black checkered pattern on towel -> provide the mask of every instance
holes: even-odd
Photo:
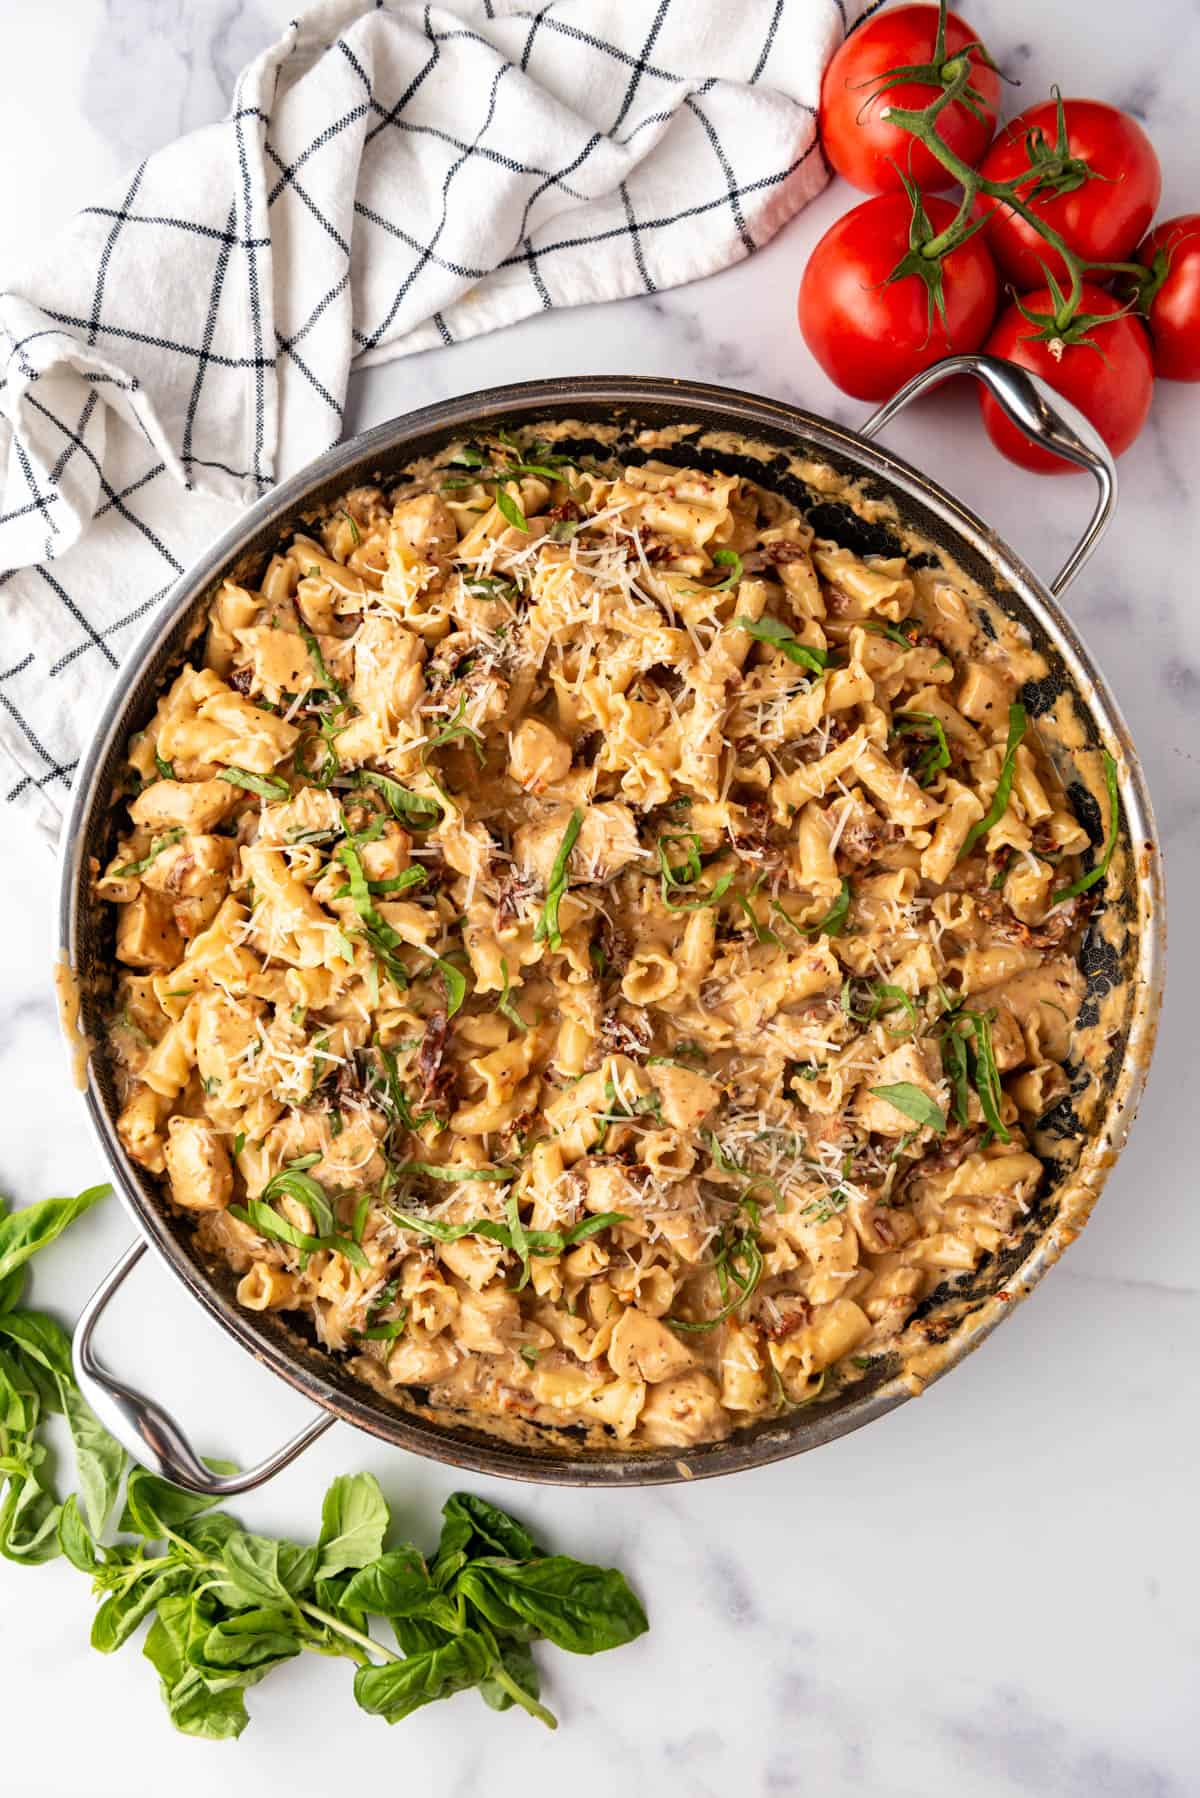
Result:
[[[708,274],[754,251],[825,182],[814,126],[821,72],[848,19],[873,8],[842,0],[564,0],[533,6],[482,0],[363,7],[360,0],[326,0],[241,75],[229,118],[151,156],[107,203],[88,206],[0,298],[0,619],[0,790],[53,834],[90,724],[147,617],[196,554],[245,504],[338,439],[350,367],[450,344],[542,310],[655,291]]]

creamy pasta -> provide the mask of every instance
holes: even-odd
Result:
[[[96,893],[115,908],[117,976],[107,1036],[119,1068],[123,1144],[195,1224],[203,1253],[235,1271],[242,1306],[291,1314],[373,1386],[488,1425],[558,1426],[633,1448],[700,1443],[810,1399],[888,1350],[927,1295],[1017,1239],[1044,1178],[1031,1130],[1068,1090],[1063,1066],[1082,992],[1078,943],[1098,887],[1080,876],[1090,844],[1016,699],[1020,678],[961,577],[932,555],[865,555],[817,534],[796,506],[738,474],[662,461],[571,460],[569,438],[500,433],[455,445],[393,492],[359,487],[289,538],[247,584],[224,580],[193,648],[129,750],[130,784]]]

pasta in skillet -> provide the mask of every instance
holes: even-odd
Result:
[[[252,587],[227,579],[211,602],[203,636],[128,751],[132,778],[116,849],[95,890],[115,907],[118,975],[108,1037],[121,1067],[123,1144],[195,1221],[205,1253],[235,1269],[242,1306],[295,1314],[374,1386],[488,1422],[572,1427],[636,1448],[702,1442],[818,1394],[829,1369],[861,1366],[893,1342],[928,1293],[1016,1238],[1044,1173],[1029,1133],[1068,1089],[1063,1067],[1082,990],[1076,952],[1099,874],[1078,876],[1089,842],[1015,699],[1018,681],[961,587],[932,557],[862,556],[816,534],[795,506],[738,475],[667,464],[583,465],[528,437],[501,434],[458,445],[393,493],[361,487],[278,549]]]

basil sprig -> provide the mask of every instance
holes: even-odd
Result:
[[[90,1636],[96,1650],[111,1654],[149,1620],[143,1652],[158,1673],[169,1718],[182,1733],[211,1740],[238,1737],[249,1722],[244,1693],[274,1669],[306,1651],[351,1660],[359,1708],[393,1723],[431,1702],[473,1686],[492,1709],[518,1708],[552,1728],[557,1720],[540,1701],[539,1677],[529,1644],[543,1639],[571,1653],[592,1654],[630,1642],[649,1627],[642,1606],[620,1572],[545,1552],[518,1520],[473,1494],[455,1493],[445,1502],[440,1542],[428,1557],[406,1541],[384,1548],[392,1525],[388,1504],[373,1474],[335,1478],[324,1497],[317,1540],[310,1545],[248,1533],[209,1499],[183,1491],[138,1467],[131,1471],[118,1509],[127,1457],[85,1405],[72,1379],[70,1338],[49,1315],[19,1308],[27,1260],[111,1190],[106,1186],[6,1215],[0,1199],[0,1554],[29,1566],[61,1554],[88,1577],[99,1602]],[[79,1491],[60,1503],[51,1480],[41,1426],[48,1411],[64,1411],[75,1452]],[[404,1318],[370,1321],[396,1300],[397,1280],[376,1295],[363,1338],[389,1342],[404,1328]],[[398,1645],[393,1649],[370,1632],[370,1617],[386,1621]],[[100,1540],[112,1515],[118,1518],[111,1546]],[[236,1472],[228,1462],[209,1462],[216,1473]]]
[[[493,1709],[519,1708],[552,1729],[557,1719],[540,1701],[538,1673],[528,1644],[543,1639],[571,1653],[594,1653],[629,1642],[648,1628],[643,1608],[620,1572],[545,1553],[517,1520],[473,1494],[455,1493],[445,1502],[440,1542],[428,1558],[407,1541],[384,1548],[391,1524],[389,1505],[372,1473],[335,1478],[324,1497],[318,1541],[309,1545],[246,1533],[235,1518],[139,1469],[129,1479],[119,1542],[110,1549],[94,1542],[72,1501],[64,1511],[60,1532],[70,1560],[89,1575],[101,1601],[92,1630],[93,1645],[107,1653],[120,1647],[147,1616],[152,1619],[143,1652],[157,1670],[170,1719],[182,1733],[214,1739],[236,1738],[249,1722],[244,1693],[272,1670],[306,1651],[355,1663],[354,1698],[365,1712],[395,1723],[426,1705],[473,1686]],[[398,1645],[392,1649],[368,1630],[371,1616],[386,1621]]]
[[[28,1261],[51,1244],[71,1224],[111,1192],[109,1185],[97,1185],[73,1197],[51,1198],[10,1213],[5,1200],[0,1197],[0,1556],[30,1566],[58,1556],[64,1507],[56,1489],[43,1426],[49,1413],[63,1413],[72,1442],[80,1500],[70,1500],[75,1517],[86,1516],[93,1533],[102,1531],[113,1508],[126,1462],[124,1451],[95,1418],[80,1395],[73,1375],[70,1339],[53,1316],[21,1306]]]
[[[1014,776],[1016,750],[1027,732],[1028,722],[1025,708],[1018,702],[1010,705],[1007,741],[1005,751],[992,801],[985,816],[972,825],[956,858],[960,861],[969,854],[980,839],[1001,820],[1008,808]]]

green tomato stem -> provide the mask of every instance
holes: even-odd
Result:
[[[945,84],[942,92],[923,109],[886,108],[887,121],[915,137],[963,189],[963,198],[951,223],[919,247],[921,256],[934,262],[964,242],[978,197],[983,194],[1003,204],[1023,220],[1059,255],[1070,277],[1069,291],[1055,317],[1055,325],[1064,331],[1079,308],[1084,280],[1090,268],[1137,274],[1138,264],[1091,264],[1076,254],[1057,231],[1020,199],[1017,190],[1028,181],[1044,178],[1047,169],[1030,166],[1007,182],[991,181],[956,154],[936,132],[936,122],[942,111],[959,100],[969,86],[972,72],[968,56],[953,57],[939,71]],[[944,32],[944,8],[940,8],[939,33]]]

